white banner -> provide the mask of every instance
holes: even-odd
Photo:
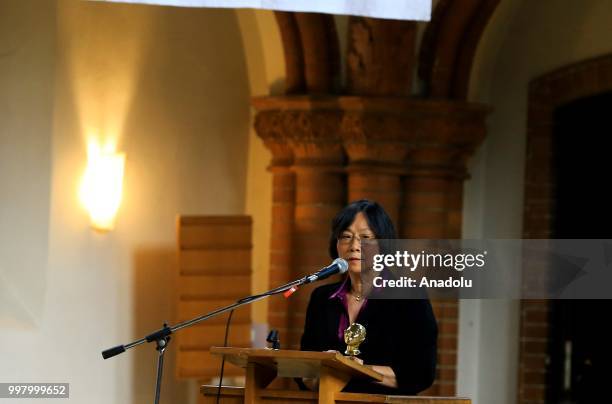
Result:
[[[392,19],[429,21],[431,13],[431,0],[93,0],[100,1],[164,5],[186,7],[240,8],[252,8],[284,11],[315,12],[373,17]]]

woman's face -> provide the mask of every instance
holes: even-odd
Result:
[[[362,251],[360,243],[361,240],[371,240],[375,239],[375,235],[369,226],[365,215],[360,211],[355,217],[353,221],[348,228],[341,232],[340,236],[337,242],[337,248],[338,256],[346,260],[349,264],[349,272],[356,274],[360,274],[362,261]]]

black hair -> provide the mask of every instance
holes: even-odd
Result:
[[[329,243],[329,254],[332,259],[338,258],[337,246],[337,242],[343,231],[347,229],[353,222],[358,213],[363,213],[367,221],[370,228],[377,239],[396,239],[396,234],[394,226],[389,216],[380,204],[369,200],[363,199],[352,202],[341,210],[332,221]]]

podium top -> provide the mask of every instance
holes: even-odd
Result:
[[[288,350],[280,350],[253,348],[211,347],[210,353],[225,356],[227,361],[239,367],[246,368],[248,363],[255,363],[268,368],[274,369],[279,377],[301,377],[310,378],[319,377],[322,366],[335,369],[351,377],[376,381],[383,381],[383,376],[366,365],[362,365],[337,352],[323,352]]]

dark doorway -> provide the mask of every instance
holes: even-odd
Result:
[[[554,115],[553,150],[553,175],[555,179],[555,205],[553,209],[553,237],[568,239],[612,239],[612,193],[608,189],[612,184],[612,93],[606,93],[573,102],[557,108]],[[609,393],[612,382],[612,333],[607,323],[612,316],[612,300],[557,300],[551,302],[548,382],[547,403],[552,404],[590,404],[610,402]]]

